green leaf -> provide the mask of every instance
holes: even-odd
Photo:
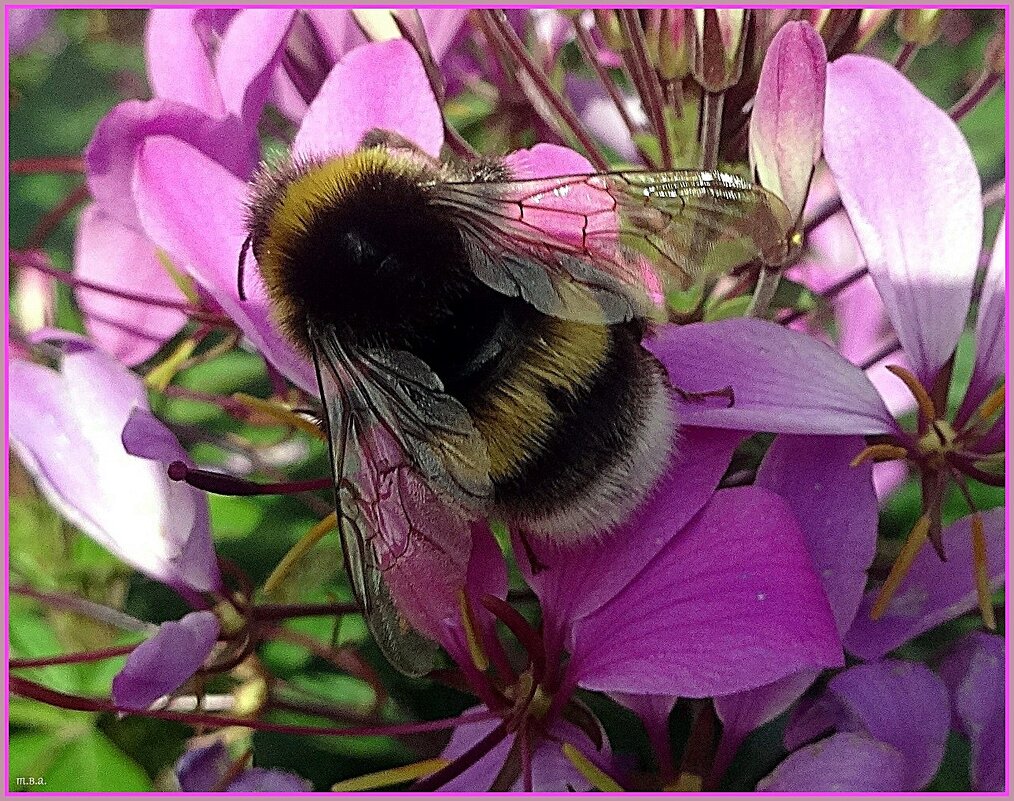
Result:
[[[705,320],[710,321],[714,321],[726,319],[744,317],[752,299],[748,296],[739,296],[721,302],[716,305],[709,308],[705,314]]]
[[[93,729],[62,744],[54,756],[51,766],[44,773],[46,792],[144,792],[153,790],[151,779],[133,760],[119,749],[101,732]]]

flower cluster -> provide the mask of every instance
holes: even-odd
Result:
[[[151,99],[124,101],[104,115],[82,157],[89,198],[77,224],[72,273],[59,270],[40,247],[10,253],[19,274],[69,282],[86,336],[15,318],[9,428],[14,452],[45,499],[79,530],[148,578],[172,588],[190,611],[145,630],[147,639],[72,659],[123,658],[105,698],[74,696],[16,674],[14,693],[74,709],[127,712],[221,730],[198,739],[175,767],[175,782],[184,790],[310,790],[310,782],[269,765],[237,730],[398,736],[452,730],[422,761],[340,781],[337,790],[399,785],[445,790],[714,789],[730,786],[730,766],[759,728],[785,722],[779,764],[750,785],[770,791],[917,791],[931,785],[952,730],[971,744],[969,785],[978,791],[1003,788],[1003,640],[993,607],[1004,575],[1004,514],[976,489],[1003,486],[1006,221],[984,250],[984,196],[975,160],[957,121],[988,96],[1003,74],[991,43],[981,75],[949,113],[927,98],[905,73],[947,24],[941,12],[680,10],[614,11],[163,9],[149,12],[143,40]],[[391,589],[408,619],[444,648],[448,665],[430,677],[475,699],[465,711],[433,721],[399,721],[387,701],[386,671],[354,637],[338,646],[284,624],[289,618],[334,616],[358,626],[356,607],[344,601],[267,603],[273,592],[298,593],[307,550],[335,527],[328,476],[295,479],[286,474],[319,465],[318,378],[312,363],[281,333],[252,255],[237,286],[237,261],[246,249],[248,184],[262,159],[348,154],[374,129],[394,132],[437,160],[504,153],[517,178],[564,175],[617,168],[730,170],[747,176],[783,200],[804,241],[785,266],[748,264],[731,275],[667,297],[669,322],[652,325],[643,343],[669,374],[678,429],[674,451],[650,497],[615,531],[565,545],[480,519],[439,554],[409,563]],[[226,521],[208,496],[298,494],[319,521],[263,584],[214,550]],[[266,654],[280,642],[294,643],[367,692],[372,703],[323,705],[288,675],[272,675]],[[879,529],[880,514],[907,475],[922,495],[908,537]],[[610,730],[602,705],[637,716],[648,737],[652,765],[638,765]],[[202,386],[201,367],[256,353],[255,380]],[[210,419],[245,431],[226,440],[247,466],[181,446],[212,442]],[[693,718],[680,762],[674,762],[669,722],[675,711]],[[882,59],[885,25],[895,17],[903,48],[893,64]],[[173,415],[171,400],[214,410],[203,426]],[[929,631],[949,632],[925,657],[910,643]],[[255,431],[285,432],[267,457]],[[305,716],[340,722],[339,728],[303,725]],[[965,505],[959,516],[947,511],[951,489]],[[701,401],[729,387],[731,404]],[[400,583],[428,589],[405,601]],[[45,665],[15,658],[15,670]]]

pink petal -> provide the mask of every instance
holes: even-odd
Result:
[[[348,52],[368,42],[350,10],[333,8],[312,7],[303,9],[318,36],[330,64],[334,64]]]
[[[679,403],[678,413],[684,424],[782,433],[813,434],[871,434],[893,432],[895,424],[882,399],[863,372],[845,360],[831,348],[813,338],[766,321],[746,318],[678,326],[665,326],[645,344],[667,368],[672,383],[684,392],[715,392],[731,386],[735,396],[734,405],[728,409],[722,401]]]
[[[168,9],[162,8],[149,11],[145,37],[145,62],[147,66],[149,83],[156,98],[178,101],[215,117],[221,116],[225,110],[209,55],[213,15],[220,10],[204,9]]]
[[[151,242],[135,230],[122,225],[93,203],[85,209],[78,223],[75,246],[75,276],[119,290],[126,290],[174,302],[185,301],[184,297],[163,267]],[[187,318],[183,313],[154,305],[126,300],[89,289],[77,288],[74,294],[84,314],[84,325],[90,337],[104,349],[127,365],[135,365],[150,358],[185,325]]]
[[[241,329],[255,347],[285,376],[298,386],[315,394],[317,383],[311,364],[283,339],[273,322],[265,291],[252,254],[248,254],[245,269],[247,301],[239,301],[237,287],[237,262],[246,234],[243,212],[247,189],[241,180],[197,150],[179,140],[166,137],[152,137],[146,140],[138,156],[134,179],[134,189],[138,212],[150,237],[204,288]]]
[[[145,709],[162,697],[175,691],[194,675],[211,653],[217,641],[220,629],[218,619],[211,611],[190,612],[180,620],[163,623],[155,634],[132,651],[124,667],[112,681],[112,699],[120,708]]]
[[[377,128],[399,133],[430,155],[437,156],[443,143],[443,126],[441,113],[418,55],[406,40],[397,39],[362,46],[345,55],[328,76],[309,108],[293,144],[292,152],[297,155],[326,157],[354,150],[367,132]]]
[[[571,669],[582,687],[607,691],[702,697],[725,694],[760,686],[800,670],[841,665],[840,642],[827,601],[812,568],[801,533],[785,501],[766,489],[750,487],[719,491],[686,528],[666,545],[636,578],[598,610],[575,624]]]
[[[694,516],[712,495],[743,435],[739,432],[689,428],[681,431],[676,448],[676,455],[652,495],[624,526],[598,541],[568,546],[531,539],[529,543],[543,569],[532,576],[523,546],[515,536],[514,549],[522,572],[539,597],[543,608],[548,638],[563,638],[575,622],[601,606],[625,587]]]
[[[878,507],[869,464],[853,468],[849,463],[864,447],[863,439],[848,437],[816,437],[784,435],[777,437],[765,456],[754,484],[774,491],[787,501],[802,529],[807,547],[828,600],[840,634],[844,634],[852,623],[866,584],[866,573],[875,555],[878,519]],[[817,674],[811,670],[769,685],[715,700],[716,709],[727,730],[732,729],[736,736],[743,736],[779,715],[807,689]]]
[[[280,63],[296,12],[292,10],[268,9],[248,9],[238,12],[231,21],[219,46],[215,69],[226,111],[239,118],[251,129],[255,128],[270,90],[274,72]]]
[[[465,8],[420,8],[419,12],[427,37],[428,42],[435,61],[439,62],[446,55],[457,38],[459,33],[466,24],[469,11]]]
[[[176,138],[191,145],[228,170],[245,178],[260,158],[256,141],[244,132],[235,118],[215,119],[198,110],[174,101],[153,100],[148,102],[130,101],[119,104],[102,119],[84,153],[88,185],[93,197],[106,213],[128,227],[141,228],[132,192],[131,177],[138,148],[147,137],[164,135]]]
[[[802,212],[814,167],[820,157],[827,60],[824,44],[819,34],[807,22],[789,22],[778,31],[768,48],[761,71],[750,121],[750,154],[760,184],[782,198],[795,219]]]
[[[897,749],[863,734],[840,733],[795,752],[788,757],[770,774],[758,783],[756,790],[781,793],[880,792],[897,792],[907,788],[905,784],[906,763],[903,756]]]
[[[933,549],[927,546],[921,550],[881,619],[875,622],[868,617],[877,593],[873,591],[866,594],[853,624],[845,639],[846,649],[866,661],[880,657],[916,636],[977,607],[977,598],[973,577],[970,518],[965,517],[946,528],[943,533],[943,542],[948,559],[943,563]],[[1004,509],[998,508],[982,513],[987,543],[988,572],[992,587],[1001,586],[1004,574]]]
[[[903,75],[881,60],[849,54],[829,65],[824,138],[825,156],[893,326],[924,383],[929,384],[954,350],[967,316],[982,237],[981,190],[977,170],[965,138],[950,117],[921,94]]]

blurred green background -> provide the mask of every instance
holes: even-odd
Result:
[[[49,28],[29,51],[15,57],[10,66],[10,158],[80,155],[100,117],[123,98],[148,98],[141,43],[146,11],[75,10],[55,12]],[[190,728],[141,718],[67,712],[24,699],[11,698],[10,790],[31,789],[13,784],[14,776],[45,776],[45,791],[136,791],[171,788],[167,773],[184,749]],[[170,591],[133,573],[62,520],[42,501],[24,470],[12,462],[10,510],[11,584],[84,597],[155,623],[179,617],[187,609]],[[258,765],[291,768],[325,790],[335,781],[432,755],[440,749],[440,734],[399,742],[389,738],[314,738],[256,734],[254,740]],[[211,497],[216,544],[223,556],[236,562],[256,581],[262,581],[278,560],[320,516],[319,511],[291,498],[223,498]],[[33,657],[100,648],[125,641],[112,628],[16,594],[10,598],[12,656]],[[963,81],[981,69],[983,50],[995,27],[993,11],[967,15],[970,34],[956,45],[944,39],[918,55],[910,75],[933,100],[946,108],[960,96]],[[297,645],[274,643],[260,654],[266,670],[317,698],[355,710],[368,706],[373,692],[357,680],[339,678],[331,664]],[[246,439],[268,446],[284,432],[243,425],[208,406],[155,396],[154,411],[194,437],[188,442],[197,461],[219,461],[229,453],[230,442]],[[392,717],[443,717],[469,706],[470,698],[426,681],[409,681],[391,672],[369,644],[361,625],[342,624],[341,639],[360,640],[393,696],[386,709]],[[84,181],[76,175],[14,175],[10,187],[10,247],[22,248],[39,220]],[[181,375],[181,385],[227,394],[239,390],[266,397],[270,390],[257,357],[235,352]],[[1001,91],[962,121],[986,187],[1003,178],[1004,111]],[[55,689],[86,695],[105,695],[122,658],[94,664],[55,666],[23,673]],[[729,773],[728,789],[748,789],[782,757],[779,720],[754,734]],[[342,580],[338,546],[318,548],[292,592],[305,602],[349,598]],[[613,747],[649,770],[647,741],[633,715],[590,695],[587,699],[607,727]],[[882,513],[882,532],[889,537],[904,536],[919,515],[917,487],[912,483],[895,494]],[[968,790],[966,742],[952,736],[943,767],[931,789]],[[69,215],[46,240],[46,249],[57,266],[70,267],[76,212]],[[327,644],[335,636],[333,619],[302,619],[288,628]],[[904,656],[919,659],[956,634],[960,624],[927,635],[906,648]],[[67,288],[58,286],[57,325],[73,330],[83,330]],[[689,729],[690,710],[681,703],[670,721],[677,760]],[[298,477],[322,476],[328,467],[316,446],[298,469]],[[1003,491],[976,489],[981,509],[1001,505]],[[970,340],[959,351],[958,375],[969,375]],[[993,208],[987,219],[986,241],[992,242],[1000,214]],[[949,520],[965,514],[964,504],[955,496],[947,509]],[[887,34],[883,52],[893,55],[899,43]],[[307,721],[295,714],[277,714],[276,720]]]

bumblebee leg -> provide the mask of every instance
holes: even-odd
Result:
[[[548,567],[540,561],[533,550],[529,541],[527,532],[520,528],[518,534],[524,550],[532,575],[537,575]]]
[[[732,408],[735,404],[735,396],[734,391],[731,385],[721,389],[701,392],[690,392],[683,390],[677,386],[670,385],[684,403],[706,403],[713,398],[719,398],[726,401],[726,408]]]

